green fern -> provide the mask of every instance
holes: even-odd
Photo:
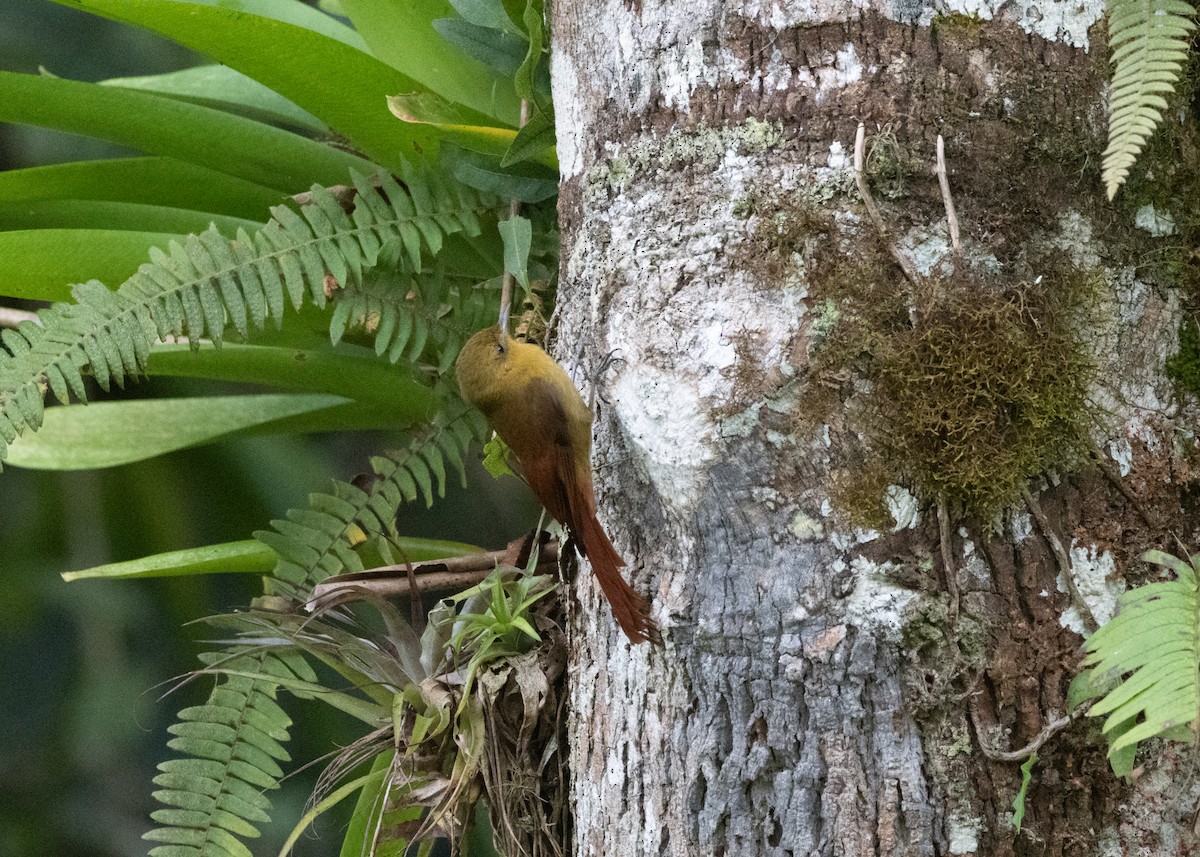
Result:
[[[203,662],[226,671],[204,705],[182,709],[167,746],[185,755],[162,763],[154,783],[161,787],[153,796],[167,807],[154,812],[151,818],[163,825],[143,837],[161,844],[150,850],[150,857],[250,857],[250,852],[238,838],[253,838],[259,835],[257,826],[269,822],[270,802],[262,792],[278,788],[283,773],[278,764],[290,760],[282,744],[288,740],[291,721],[276,701],[276,683],[229,673],[274,674],[312,682],[316,677],[302,658],[292,652],[282,655],[242,649],[202,656]]]
[[[1168,106],[1165,95],[1172,91],[1180,76],[1189,46],[1190,34],[1194,28],[1195,8],[1181,0],[1111,0],[1108,13],[1109,39],[1114,69],[1110,99],[1108,145],[1104,153],[1102,171],[1108,197],[1112,199],[1125,180],[1149,137],[1161,121],[1163,112]]]
[[[370,459],[375,478],[367,489],[335,480],[332,493],[311,493],[309,508],[288,511],[286,519],[272,521],[273,530],[257,531],[254,536],[276,552],[278,559],[272,581],[296,587],[302,594],[325,577],[344,572],[363,571],[363,566],[353,546],[362,536],[385,535],[392,531],[394,519],[402,504],[420,497],[431,506],[435,493],[444,494],[448,461],[465,481],[463,458],[472,442],[482,439],[487,426],[476,410],[467,408],[459,401],[450,398],[429,431],[414,439],[407,448]]]
[[[1190,564],[1161,551],[1149,551],[1143,559],[1172,569],[1178,577],[1172,581],[1153,583],[1131,590],[1120,598],[1118,614],[1089,638],[1085,645],[1085,669],[1072,683],[1070,698],[1073,706],[1100,697],[1089,710],[1090,716],[1107,716],[1101,729],[1109,739],[1109,759],[1117,775],[1129,775],[1138,743],[1153,737],[1193,741],[1200,712],[1200,554],[1192,557]]]
[[[497,315],[499,290],[480,291],[472,278],[449,276],[437,262],[430,271],[412,273],[402,266],[389,265],[382,259],[374,272],[357,283],[351,283],[335,294],[335,308],[330,325],[331,338],[336,345],[351,329],[360,328],[373,337],[375,353],[394,363],[403,358],[414,362],[430,347],[438,372],[443,373],[449,369],[466,339]]]
[[[269,316],[279,325],[287,302],[298,308],[308,300],[322,308],[326,302],[329,276],[338,284],[359,284],[364,271],[375,265],[382,247],[394,241],[401,247],[412,271],[421,271],[423,252],[436,256],[447,233],[479,234],[479,216],[491,208],[492,202],[430,173],[408,170],[400,183],[386,175],[378,188],[362,176],[355,176],[355,207],[348,214],[329,190],[315,186],[299,213],[286,206],[274,207],[272,220],[252,236],[240,230],[236,240],[227,240],[214,229],[151,253],[151,260],[113,293],[96,280],[75,287],[76,304],[59,304],[40,313],[40,325],[29,322],[2,334],[0,356],[0,462],[9,444],[25,431],[40,427],[47,387],[60,402],[87,399],[83,376],[90,373],[104,390],[144,373],[151,344],[158,338],[187,336],[194,347],[206,336],[219,348],[227,324],[246,337],[251,326],[260,330]]]

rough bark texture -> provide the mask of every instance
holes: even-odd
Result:
[[[1093,341],[1101,365],[1093,440],[1103,464],[1032,485],[1093,612],[1103,614],[1142,550],[1191,533],[1187,469],[1163,361],[1175,350],[1180,299],[1133,266],[1157,245],[1103,203],[1097,173],[1106,71],[1098,4],[940,7],[905,4],[557,0],[552,9],[555,97],[563,178],[559,347],[567,355],[582,341],[591,362],[614,350],[624,361],[599,379],[596,468],[601,507],[636,588],[651,593],[668,641],[664,650],[627,646],[587,582],[573,623],[571,759],[577,855],[1186,854],[1194,845],[1195,786],[1169,753],[1131,788],[1112,778],[1093,724],[1077,723],[1042,748],[1020,836],[1008,824],[1020,777],[1016,764],[987,760],[980,748],[1020,748],[1061,712],[1081,641],[1059,563],[1030,510],[1015,508],[994,521],[957,520],[950,533],[951,569],[943,563],[936,512],[897,485],[887,490],[891,532],[856,527],[832,502],[837,473],[853,467],[861,433],[849,404],[870,392],[850,385],[845,413],[814,418],[811,356],[838,303],[837,265],[858,258],[878,267],[878,281],[905,288],[865,215],[849,168],[855,128],[862,119],[876,140],[876,190],[895,241],[923,275],[945,270],[950,256],[943,203],[930,172],[936,135],[945,135],[968,269],[1015,282],[1081,272],[1103,283]]]

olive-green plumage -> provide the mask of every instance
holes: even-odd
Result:
[[[626,564],[615,550],[596,517],[590,458],[592,413],[564,370],[538,346],[507,337],[497,325],[476,333],[461,350],[455,371],[463,397],[482,411],[491,426],[521,462],[529,486],[548,512],[571,530],[581,554],[587,557],[623,631],[633,643],[659,639],[657,628],[649,616],[648,600],[635,593],[617,570]]]

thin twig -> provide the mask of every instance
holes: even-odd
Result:
[[[460,591],[480,582],[501,563],[511,563],[514,557],[512,546],[506,549],[422,562],[384,566],[364,571],[331,577],[315,586],[306,605],[307,609],[326,608],[331,600],[346,601],[355,600],[355,593],[364,590],[386,598],[399,598],[432,592]],[[555,541],[541,547],[537,569],[542,574],[557,568],[558,546]]]
[[[978,737],[980,748],[984,756],[990,760],[1000,762],[1021,762],[1033,755],[1052,737],[1064,729],[1090,709],[1090,705],[1080,707],[1071,714],[1060,717],[1047,724],[1031,742],[1017,750],[1003,751],[990,746],[980,725],[976,700],[972,699],[967,706]]]
[[[0,328],[15,328],[22,323],[28,321],[40,325],[40,321],[36,313],[18,309],[5,307],[0,307]]]
[[[1111,466],[1103,454],[1096,450],[1092,450],[1090,454],[1094,462],[1110,482],[1122,494],[1143,520],[1147,524],[1153,528],[1159,527],[1159,523],[1151,517],[1141,503],[1139,499],[1125,483],[1121,477]]]
[[[1066,583],[1073,602],[1077,605],[1084,624],[1089,632],[1097,630],[1099,625],[1090,607],[1081,594],[1075,582],[1071,567],[1070,559],[1061,541],[1055,533],[1039,503],[1026,486],[1022,488],[1022,497],[1034,518],[1043,537],[1048,544]]]
[[[961,247],[959,225],[949,185],[945,159],[943,136],[938,134],[936,144],[936,171],[946,212],[956,267],[961,258]]]
[[[953,561],[953,556],[948,513],[944,499],[939,499],[937,506],[941,554],[945,573],[947,591],[950,597],[949,619],[952,626],[957,620],[960,604],[960,599],[957,578],[957,568]]]
[[[888,231],[883,222],[877,206],[867,184],[864,169],[865,135],[865,124],[860,122],[857,130],[854,157],[854,168],[856,183],[868,215],[885,245],[905,276],[915,287],[919,282],[919,276],[907,258],[902,255],[891,239]]]
[[[502,286],[499,322],[503,334],[507,337],[509,317],[511,312],[512,295],[515,278],[513,274],[506,270],[502,278]],[[518,128],[522,128],[528,123],[530,112],[530,102],[524,98],[521,102]],[[520,215],[520,201],[514,198],[509,203],[509,214],[510,218]]]

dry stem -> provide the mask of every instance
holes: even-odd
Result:
[[[18,309],[5,307],[0,307],[0,328],[15,328],[23,322],[30,321],[36,324],[41,324],[36,313]]]
[[[1094,631],[1100,626],[1089,606],[1078,589],[1072,572],[1070,559],[1061,541],[1055,533],[1039,503],[1026,486],[1022,488],[1022,497],[1033,516],[1043,537],[1049,545],[1052,553],[1067,585],[1073,602],[1077,605],[1084,623],[1088,631]]]
[[[401,598],[433,592],[460,591],[480,582],[501,563],[511,564],[515,558],[511,548],[423,562],[379,567],[361,572],[339,575],[316,584],[305,608],[309,610],[331,606],[331,602],[342,603],[355,600],[357,591],[368,591],[385,598]],[[556,542],[549,542],[541,547],[536,570],[540,573],[550,573],[557,568],[558,546]]]
[[[905,276],[914,286],[919,284],[920,277],[908,259],[901,254],[893,242],[883,222],[877,206],[867,184],[864,169],[865,133],[865,125],[860,122],[857,129],[854,158],[854,167],[856,183],[868,215],[885,245]]]
[[[938,134],[936,144],[936,171],[945,208],[956,266],[961,258],[961,247],[959,225],[949,185],[945,159],[943,136]]]
[[[514,277],[512,273],[506,270],[503,275],[499,321],[503,334],[507,337],[509,316],[511,312],[512,296]],[[520,106],[519,128],[523,128],[528,121],[530,112],[529,100],[523,99]],[[509,209],[510,218],[518,216],[520,212],[520,201],[514,198],[510,200]]]
[[[946,585],[948,593],[950,597],[949,620],[952,625],[957,621],[959,611],[960,601],[957,578],[957,569],[953,561],[949,517],[944,499],[939,499],[937,506],[941,554],[945,571]]]

